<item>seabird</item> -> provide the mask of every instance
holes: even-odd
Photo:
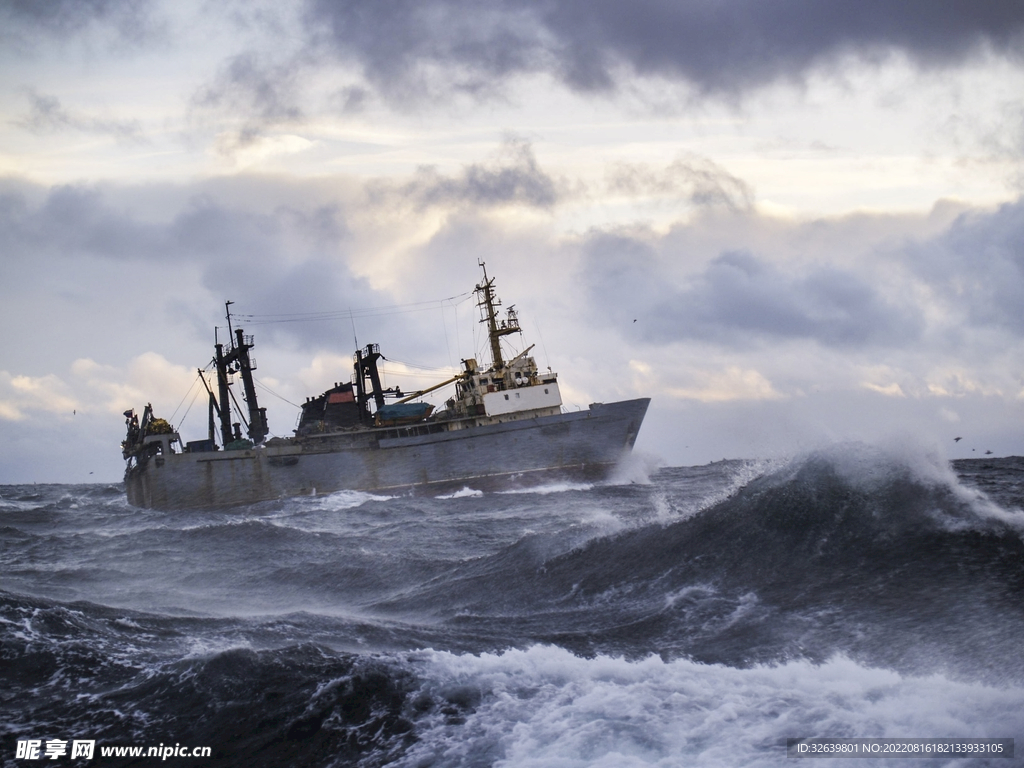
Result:
[[[958,442],[963,438],[958,436],[954,438],[954,442]]]

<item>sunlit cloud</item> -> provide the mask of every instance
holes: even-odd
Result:
[[[0,419],[15,421],[25,420],[32,412],[41,412],[69,417],[80,404],[67,384],[55,375],[51,374],[39,377],[23,375],[13,375],[6,371],[0,371]]]

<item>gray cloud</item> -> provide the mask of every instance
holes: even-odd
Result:
[[[162,28],[162,23],[154,13],[154,4],[141,0],[49,0],[43,3],[32,0],[3,0],[0,5],[0,36],[28,52],[33,38],[41,36],[63,39],[95,29],[112,30],[123,44],[137,45],[149,39]]]
[[[657,171],[645,166],[625,164],[616,164],[608,174],[608,188],[613,193],[631,195],[677,195],[697,206],[723,206],[734,211],[751,210],[754,202],[754,192],[746,182],[734,176],[708,158],[691,154],[678,159],[663,171]]]
[[[420,3],[410,0],[382,3],[338,2],[312,0],[306,4],[306,25],[318,49],[360,61],[369,81],[387,94],[407,100],[423,97],[429,89],[430,80],[423,71],[423,66],[436,65],[446,68],[445,87],[475,94],[488,91],[492,80],[521,72],[538,70],[547,54],[538,37],[541,31],[534,9],[503,3],[469,3],[462,0]]]
[[[226,61],[213,82],[202,88],[192,99],[193,110],[200,115],[207,113],[218,114],[225,112],[246,116],[243,126],[218,148],[226,154],[250,144],[270,127],[300,121],[303,116],[300,106],[300,82],[302,67],[297,61],[271,62],[268,57],[248,52],[235,56]]]
[[[625,66],[631,73],[685,81],[702,93],[734,94],[779,80],[800,79],[814,68],[827,66],[848,53],[877,59],[898,50],[923,67],[951,66],[986,50],[1017,57],[1024,28],[1024,6],[1013,0],[986,2],[952,0],[939,4],[925,0],[897,3],[882,0],[846,0],[824,3],[813,0],[724,0],[720,2],[641,0],[628,4],[613,0],[540,0],[530,3],[497,0],[487,3],[452,0],[405,1],[367,4],[353,0],[307,0],[306,25],[321,49],[360,63],[369,81],[394,98],[409,99],[431,82],[427,69],[438,68],[447,88],[472,92],[482,84],[524,73],[549,72],[578,92],[610,91],[617,85],[616,69]]]
[[[104,203],[101,193],[92,188],[81,186],[61,186],[53,189],[38,207],[31,206],[21,194],[12,191],[0,196],[0,234],[6,242],[10,256],[73,256],[81,254],[98,255],[108,258],[126,259],[164,255],[167,249],[158,227],[139,222],[114,210]]]
[[[850,270],[820,265],[788,272],[745,251],[729,251],[718,255],[702,271],[680,280],[671,277],[652,246],[639,237],[623,234],[596,234],[584,244],[583,280],[589,287],[591,304],[607,320],[628,335],[652,344],[697,339],[739,347],[775,340],[812,340],[826,346],[853,348],[870,345],[901,346],[920,337],[924,324],[917,306],[897,307],[883,297],[873,286]]]
[[[349,353],[352,336],[351,324],[342,314],[347,310],[395,305],[394,298],[353,274],[348,264],[350,239],[344,211],[336,205],[279,206],[266,213],[246,205],[234,206],[209,194],[193,194],[185,204],[173,207],[162,222],[148,222],[112,203],[101,189],[83,186],[65,186],[52,189],[37,202],[17,190],[0,194],[0,237],[5,243],[6,257],[0,265],[0,297],[27,285],[43,286],[62,281],[61,275],[82,272],[87,264],[95,264],[96,281],[110,279],[105,276],[163,269],[170,265],[194,286],[189,296],[159,284],[124,287],[126,306],[136,307],[140,300],[155,312],[170,303],[234,300],[238,313],[259,315],[261,343],[279,343],[293,349],[329,349]],[[424,329],[393,313],[371,314],[372,320],[361,320],[359,330],[398,340],[391,348],[396,353],[438,342]],[[189,317],[203,338],[211,316]],[[308,315],[325,312],[335,316],[332,322],[320,322]],[[88,301],[94,286],[82,284],[83,301]]]
[[[202,284],[211,294],[221,294],[237,302],[239,310],[277,316],[343,309],[375,301],[388,303],[363,281],[354,277],[347,267],[345,245],[348,232],[340,211],[335,208],[323,207],[309,211],[281,207],[268,214],[231,208],[201,195],[173,219],[164,233],[173,253],[202,264]],[[302,343],[316,344],[331,340],[333,331],[317,324],[305,325],[293,323],[268,330],[271,338],[286,336]]]
[[[395,196],[418,207],[471,205],[484,207],[513,204],[541,208],[551,208],[558,200],[559,194],[557,182],[538,165],[529,141],[512,137],[505,140],[496,157],[487,163],[476,163],[465,166],[460,174],[450,177],[443,176],[433,166],[420,167],[412,181],[398,187],[382,184],[371,185],[371,196],[379,202],[386,196]]]
[[[35,133],[41,133],[49,131],[60,131],[69,129],[87,133],[110,135],[119,141],[132,142],[145,142],[140,123],[134,120],[118,120],[73,113],[65,109],[56,97],[41,94],[31,89],[28,94],[30,103],[30,113],[14,123]]]
[[[847,53],[876,55],[900,49],[923,66],[936,66],[957,63],[986,46],[1014,54],[1024,28],[1024,8],[1013,0],[982,3],[958,0],[938,4],[924,0],[896,3],[881,0],[863,0],[822,3],[811,0],[732,0],[712,3],[700,2],[666,3],[650,0],[626,6],[613,0],[572,0],[543,6],[543,24],[571,51],[597,47],[607,58],[594,64],[567,58],[573,70],[588,73],[578,82],[601,81],[603,72],[617,59],[628,63],[638,73],[683,78],[705,91],[733,91],[762,85],[780,78],[800,77],[810,69]]]
[[[1024,202],[1019,200],[1003,205],[993,212],[969,212],[961,215],[946,233],[932,241],[912,247],[910,262],[915,270],[946,303],[973,325],[982,325],[1006,329],[1018,334],[1024,331]]]

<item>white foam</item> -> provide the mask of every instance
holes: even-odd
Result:
[[[359,491],[342,490],[325,495],[315,497],[315,506],[319,509],[330,511],[341,511],[358,507],[373,501],[386,501],[394,498],[393,496],[377,495]]]
[[[592,530],[586,538],[589,539],[598,536],[608,536],[616,534],[629,527],[626,522],[613,512],[604,508],[596,506],[581,510],[579,518],[579,524]],[[578,542],[575,546],[579,546]]]
[[[545,495],[576,491],[589,491],[595,486],[591,483],[579,483],[563,482],[499,491],[498,493],[503,495],[510,494],[532,494]]]
[[[693,599],[707,598],[717,594],[717,590],[713,585],[699,583],[685,586],[677,590],[670,592],[665,595],[665,610],[669,610],[675,607],[678,602]]]
[[[608,478],[607,485],[650,484],[650,476],[659,468],[664,465],[664,461],[658,456],[642,452],[632,451],[621,458]]]
[[[776,459],[760,459],[758,460],[745,460],[732,466],[729,483],[719,491],[701,498],[697,507],[680,516],[682,518],[689,517],[694,513],[714,506],[730,498],[751,482],[762,476],[773,472],[786,465],[787,461]]]
[[[688,519],[729,499],[751,482],[761,476],[785,466],[789,462],[772,459],[767,460],[749,460],[734,462],[728,469],[728,474],[721,474],[724,484],[712,491],[695,491],[684,498],[674,494],[670,497],[665,491],[655,491],[650,494],[649,500],[652,513],[635,522],[638,526],[653,523],[665,525]]]
[[[842,443],[814,452],[827,459],[841,476],[855,487],[873,493],[889,484],[899,473],[908,472],[913,479],[926,485],[948,488],[956,500],[972,511],[978,522],[989,520],[1001,522],[1024,535],[1024,511],[1017,509],[1008,510],[1001,507],[980,490],[963,485],[948,461],[940,457],[940,452],[933,446],[928,446],[908,436],[896,436],[875,445],[859,443]],[[949,530],[971,527],[971,521],[943,514],[936,510],[932,516]],[[794,469],[807,460],[807,455],[793,462]]]
[[[443,499],[452,499],[474,497],[478,497],[483,496],[483,492],[477,489],[473,489],[465,487],[451,494],[440,495],[434,498]]]
[[[585,660],[553,646],[536,646],[497,654],[462,655],[423,650],[412,658],[425,682],[423,691],[438,701],[453,692],[465,699],[467,691],[480,698],[466,713],[463,722],[450,722],[438,711],[417,724],[418,741],[396,765],[403,766],[463,766],[484,764],[520,768],[554,768],[666,766],[789,766],[784,739],[791,737],[1024,737],[1024,688],[1000,689],[936,677],[915,678],[863,666],[841,656],[819,666],[800,660],[779,666],[744,669],[651,657],[636,662],[604,656]],[[872,765],[900,764],[873,760]]]

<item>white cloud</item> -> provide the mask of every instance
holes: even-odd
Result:
[[[868,389],[883,395],[894,397],[905,397],[905,394],[899,384],[895,382],[893,382],[887,385],[882,385],[866,382],[862,385]]]
[[[119,414],[129,408],[140,409],[145,403],[150,402],[167,418],[182,400],[184,395],[197,388],[197,369],[169,363],[160,353],[146,352],[129,361],[125,367],[101,365],[90,359],[79,359],[72,362],[71,371],[77,386],[85,393],[90,404],[111,414]]]
[[[140,408],[146,401],[158,404],[162,410],[172,409],[191,387],[197,376],[195,370],[172,364],[157,353],[148,352],[136,357],[123,367],[101,365],[90,359],[77,359],[71,365],[68,381],[55,374],[36,377],[0,371],[0,418],[17,421],[31,417],[33,412],[43,412],[69,418],[76,413],[94,413],[119,414],[128,408]]]
[[[74,410],[79,407],[79,402],[69,386],[54,374],[48,374],[40,377],[12,374],[6,371],[0,371],[0,418],[15,421],[24,420],[34,411],[71,416]]]
[[[693,400],[706,403],[717,403],[744,400],[771,400],[783,397],[766,377],[757,370],[731,365],[716,369],[689,366],[683,371],[674,369],[669,380],[669,370],[659,366],[657,372],[654,365],[631,359],[630,368],[634,373],[634,389],[656,398],[660,396],[681,400]]]

